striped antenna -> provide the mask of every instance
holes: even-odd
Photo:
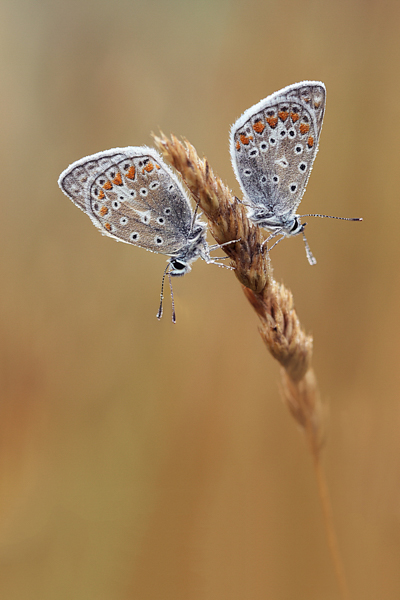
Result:
[[[306,214],[302,215],[298,215],[300,218],[305,217],[310,217],[308,216],[315,217],[328,218],[341,220],[354,221],[363,221],[363,218],[349,218],[333,216],[326,215],[320,214]]]

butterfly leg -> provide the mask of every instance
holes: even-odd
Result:
[[[287,236],[283,235],[281,235],[283,236],[276,241],[274,243],[269,249],[268,252],[270,252],[273,248],[274,247]]]
[[[210,258],[209,254],[204,254],[206,255],[201,255],[201,256],[205,261],[207,264],[214,264],[220,267],[222,267],[230,270],[234,270],[234,267],[222,264],[217,261],[219,260],[223,260],[230,257],[225,256],[223,257]]]
[[[263,241],[261,245],[261,251],[263,254],[265,246],[267,249],[267,253],[269,253],[272,248],[280,241],[285,237],[284,235],[278,240],[268,249],[267,245],[269,241],[270,241],[279,234],[282,230],[282,228],[279,229],[279,230],[272,233],[268,236],[268,238]]]
[[[241,238],[240,238],[236,240],[231,240],[222,244],[217,244],[210,246],[209,247],[209,251],[212,251],[223,247],[227,245],[241,241]]]
[[[223,260],[229,258],[228,256],[220,257],[210,257],[210,251],[218,249],[229,244],[235,243],[240,241],[240,237],[238,240],[231,240],[222,244],[217,244],[210,246],[204,246],[204,250],[201,254],[201,257],[205,260],[207,264],[216,264],[216,265],[230,270],[234,270],[234,267],[221,264],[216,261]]]
[[[217,260],[221,260],[229,257],[224,257],[213,260],[207,261],[207,264],[214,264],[220,267],[225,268],[231,270],[235,270],[235,268],[231,266],[225,265],[218,262],[217,261]]]

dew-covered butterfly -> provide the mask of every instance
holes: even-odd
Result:
[[[206,240],[207,225],[199,220],[197,210],[193,211],[186,191],[177,176],[169,169],[155,149],[143,146],[135,147],[116,148],[85,157],[73,163],[60,175],[58,183],[62,191],[82,210],[89,216],[93,223],[102,233],[119,241],[138,246],[150,251],[164,254],[169,257],[162,281],[161,301],[157,317],[162,317],[163,286],[166,274],[171,284],[171,277],[181,276],[191,271],[191,263],[200,257],[208,263],[220,264],[210,257],[210,251],[220,246],[209,246]],[[172,318],[175,323],[175,313],[171,285],[172,306]]]
[[[244,112],[231,128],[230,139],[230,151],[233,168],[245,197],[243,202],[249,206],[249,219],[271,233],[266,242],[279,234],[283,236],[274,245],[287,236],[303,234],[309,264],[316,264],[304,234],[305,223],[301,223],[301,217],[315,216],[357,221],[362,219],[344,218],[318,214],[297,215],[296,212],[305,190],[317,152],[325,109],[326,93],[325,84],[317,81],[304,81],[286,87],[269,96]]]

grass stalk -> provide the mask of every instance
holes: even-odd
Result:
[[[270,353],[281,365],[281,387],[284,400],[292,416],[304,432],[312,458],[323,514],[328,544],[342,599],[350,600],[344,569],[336,537],[328,489],[321,461],[321,451],[324,439],[324,416],[315,376],[311,365],[313,340],[311,335],[307,335],[302,328],[294,306],[293,296],[287,288],[274,280],[269,255],[260,251],[263,240],[260,228],[248,221],[246,208],[230,191],[213,172],[206,158],[200,159],[190,142],[180,142],[173,134],[169,140],[162,132],[159,136],[154,136],[155,142],[164,157],[180,174],[208,220],[210,231],[219,245],[232,240],[241,240],[223,247],[235,267],[235,275],[241,284],[244,293],[260,320],[259,332]]]

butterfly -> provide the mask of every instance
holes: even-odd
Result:
[[[316,214],[300,215],[296,214],[308,181],[318,149],[326,103],[326,87],[321,81],[304,81],[286,87],[269,96],[244,112],[231,128],[230,137],[230,151],[233,168],[244,195],[244,202],[249,208],[248,216],[252,222],[272,233],[265,242],[280,234],[282,236],[274,245],[287,236],[303,235],[309,264],[315,264],[316,260],[311,252],[304,234],[305,223],[301,223],[301,217],[315,216],[348,220],[360,220]]]
[[[75,162],[62,172],[58,182],[61,189],[76,205],[88,215],[93,223],[102,233],[117,240],[168,256],[168,263],[163,275],[160,306],[157,316],[160,320],[162,313],[163,289],[165,275],[169,277],[172,301],[172,321],[176,322],[171,281],[171,277],[183,276],[191,270],[192,263],[200,257],[208,263],[214,263],[223,266],[210,256],[210,251],[220,246],[209,246],[206,240],[207,224],[199,220],[198,212],[192,209],[188,195],[181,182],[172,170],[168,168],[158,153],[150,147],[135,147],[115,148],[85,157]]]

